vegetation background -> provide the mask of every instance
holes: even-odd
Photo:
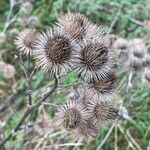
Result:
[[[57,18],[59,16],[69,11],[74,12],[82,12],[87,16],[95,23],[102,26],[107,30],[112,27],[111,33],[123,37],[129,41],[134,38],[142,38],[146,44],[147,40],[150,44],[150,24],[148,28],[144,23],[150,21],[150,0],[67,0],[32,0],[30,1],[33,7],[31,13],[27,13],[19,12],[21,5],[27,1],[20,2],[20,0],[13,9],[10,17],[17,15],[18,19],[12,22],[5,31],[6,38],[5,42],[0,43],[0,61],[13,65],[16,71],[15,76],[9,80],[2,74],[0,74],[0,140],[7,136],[14,128],[22,116],[27,106],[27,100],[28,82],[24,74],[22,65],[20,63],[18,51],[9,33],[14,29],[21,31],[26,25],[20,20],[34,16],[38,18],[37,27],[39,30],[53,25]],[[25,121],[22,127],[5,145],[5,148],[0,146],[0,149],[11,150],[28,150],[37,149],[41,150],[46,149],[60,149],[69,150],[73,149],[92,150],[99,149],[100,144],[104,143],[101,149],[106,150],[128,150],[132,149],[137,150],[150,150],[150,84],[146,84],[141,81],[143,73],[143,69],[135,73],[132,79],[133,85],[129,92],[125,92],[125,86],[128,80],[127,73],[121,71],[121,69],[118,69],[119,78],[118,83],[118,92],[116,98],[117,103],[121,104],[123,100],[124,110],[117,123],[112,129],[112,132],[108,135],[110,129],[102,129],[96,139],[90,143],[81,145],[79,140],[77,144],[70,136],[65,135],[60,131],[52,129],[51,123],[56,111],[53,107],[45,106],[40,106],[39,109],[34,110]],[[38,101],[39,97],[43,91],[46,92],[47,88],[53,81],[40,70],[38,70],[34,75],[32,81],[32,90],[33,102]],[[9,13],[10,9],[10,1],[6,0],[0,0],[0,32],[4,31]],[[64,102],[69,94],[74,88],[64,88],[48,99],[49,102],[57,104]],[[61,80],[61,84],[66,86],[74,83],[76,79],[75,73],[72,73]],[[29,66],[31,70],[35,67],[30,62]],[[22,58],[26,65],[27,64],[26,59]],[[28,128],[23,127],[28,125]],[[109,136],[105,138],[106,134]],[[0,68],[1,71],[4,68]]]

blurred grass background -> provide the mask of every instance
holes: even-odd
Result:
[[[150,1],[148,0],[95,0],[32,0],[33,8],[31,14],[24,14],[20,13],[19,16],[23,18],[27,18],[31,16],[36,16],[39,20],[40,23],[38,27],[39,29],[48,27],[53,25],[57,17],[69,11],[74,12],[81,12],[90,18],[93,22],[105,27],[108,30],[116,15],[121,5],[122,7],[122,14],[116,22],[110,34],[115,34],[127,39],[134,38],[141,38],[146,39],[150,37],[149,29],[144,28],[140,23],[149,20],[150,22]],[[120,103],[122,99],[130,117],[128,118],[120,117],[118,122],[119,126],[114,128],[111,134],[104,145],[102,149],[107,150],[118,150],[135,149],[150,150],[150,84],[145,84],[141,82],[142,70],[135,74],[132,80],[133,86],[131,90],[127,93],[124,92],[124,84],[127,79],[127,74],[120,74],[118,84],[123,86],[119,88],[116,98],[117,103]],[[0,44],[0,61],[3,61],[14,66],[16,70],[16,74],[14,78],[9,80],[0,74],[0,128],[1,138],[5,137],[9,134],[20,119],[27,105],[27,92],[28,84],[19,61],[18,52],[12,40],[8,38],[5,43]],[[32,131],[28,131],[20,130],[6,145],[6,150],[29,150],[35,149],[37,145],[44,136],[40,136],[36,133]],[[40,70],[38,70],[34,76],[32,81],[33,89],[33,101],[37,101],[40,95],[41,90],[46,90],[46,87],[52,83],[51,79]],[[0,30],[1,32],[4,28],[9,9],[9,0],[0,0]],[[89,144],[78,147],[84,150],[88,149],[91,150],[96,150],[97,148],[103,140],[109,129],[106,128],[101,130],[98,137],[94,141]],[[50,102],[61,103],[65,101],[67,96],[72,89],[63,89],[52,97],[48,99]],[[25,123],[35,122],[43,110],[42,108],[34,111],[26,121]],[[71,73],[60,82],[64,85],[72,84],[76,79],[75,73]],[[12,23],[7,30],[6,34],[7,38],[11,29],[16,29],[20,31],[24,28],[17,20],[16,22]],[[47,137],[41,145],[47,140],[47,144],[50,143],[57,144],[60,139],[63,140],[62,136],[58,135],[54,137]],[[54,117],[55,110],[52,108],[45,108],[44,110],[49,119]],[[72,142],[71,137],[65,138],[62,143]],[[132,140],[135,140],[140,147],[132,146]],[[18,4],[13,11],[14,14],[20,10]],[[74,146],[68,147],[62,147],[57,149],[67,149],[72,150]],[[33,70],[33,64],[30,64],[30,69]],[[33,139],[37,142],[30,143]],[[42,149],[39,145],[38,150]]]

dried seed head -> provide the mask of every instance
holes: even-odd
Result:
[[[130,57],[130,53],[129,50],[124,51],[120,50],[118,50],[118,55],[119,57],[118,58],[120,62],[121,65],[125,65],[123,64],[128,61]]]
[[[121,38],[117,38],[113,45],[115,49],[120,49],[124,50],[128,48],[129,44],[129,43],[126,39],[119,37]]]
[[[107,62],[107,55],[108,51],[105,46],[104,48],[103,45],[95,44],[90,44],[92,45],[87,45],[83,51],[82,52],[82,57],[83,55],[82,60],[84,65],[85,63],[85,66],[90,67],[88,68],[98,69],[100,65],[101,66],[106,60]]]
[[[34,29],[26,29],[22,31],[21,31],[15,41],[16,44],[18,49],[19,49],[21,53],[29,55],[30,54],[32,55],[34,47],[34,43],[36,39],[37,33],[38,32]]]
[[[60,126],[68,131],[76,130],[85,128],[86,127],[88,118],[90,117],[88,112],[84,105],[81,103],[77,103],[77,101],[70,101],[64,105],[59,108],[61,109],[58,109],[57,120],[57,125]]]
[[[9,37],[11,40],[15,40],[19,34],[19,31],[16,29],[11,29],[9,32]]]
[[[116,86],[117,82],[117,78],[115,74],[116,73],[110,73],[108,77],[102,80],[98,80],[100,81],[98,82],[93,81],[92,83],[92,87],[98,92],[102,94],[108,93],[112,90],[115,90],[117,85]]]
[[[130,60],[130,67],[136,70],[138,70],[142,68],[142,59],[141,59],[137,57],[131,57]]]
[[[88,21],[87,17],[82,14],[78,13],[69,13],[65,15],[58,19],[58,21],[57,25],[63,29],[64,31],[65,32],[71,35],[76,39],[80,39],[79,40],[83,38],[84,33],[85,34],[87,23],[88,25]]]
[[[109,38],[104,31],[103,27],[99,26],[95,25],[97,24],[89,23],[86,27],[85,33],[83,37],[83,41],[86,41],[88,43],[101,43],[107,47],[111,46],[110,45]]]
[[[5,64],[5,66],[2,71],[3,76],[7,79],[9,79],[13,78],[16,72],[16,71],[13,65],[9,64]]]
[[[150,65],[150,54],[145,54],[145,55],[142,59],[142,66],[146,67]]]
[[[123,38],[120,37],[116,38],[116,39],[113,44],[113,46],[112,46],[118,55],[119,60],[124,63],[124,62],[128,60],[130,56],[130,52],[131,53],[128,48],[130,43],[129,42],[129,41]]]
[[[59,74],[60,71],[66,71],[70,70],[73,66],[72,60],[74,59],[75,52],[77,48],[78,47],[76,42],[69,36],[65,35],[65,34],[62,30],[58,29],[53,30],[55,31],[47,31],[42,33],[37,36],[38,40],[36,41],[35,48],[36,46],[34,55],[36,60],[37,67],[40,67],[46,71],[51,71],[49,72]]]
[[[94,101],[97,101],[97,99],[101,101],[111,101],[113,96],[115,95],[115,93],[117,86],[117,78],[115,73],[114,72],[110,72],[112,73],[109,73],[107,77],[98,81],[96,80],[91,80],[89,83],[89,87],[87,87],[86,91],[87,89],[87,93],[88,91],[91,95],[92,98],[93,96]]]
[[[93,103],[89,104],[88,108],[93,114],[91,118],[91,122],[97,126],[110,126],[116,118],[118,115],[118,109],[116,109],[112,103],[108,102],[99,101],[98,103]]]
[[[84,90],[82,93],[81,98],[82,103],[87,107],[88,105],[89,104],[94,102],[94,96],[92,92],[91,94],[88,90]]]
[[[79,130],[75,130],[72,132],[72,136],[73,134],[75,139],[83,138],[84,140],[89,142],[90,141],[94,139],[92,138],[95,138],[98,134],[100,127],[101,126],[97,126],[93,124],[90,120],[88,120],[86,126],[87,127],[81,128],[77,129]]]
[[[133,52],[134,56],[141,58],[143,57],[146,52],[146,47],[143,39],[137,38],[135,39],[134,39],[130,42],[130,46],[129,49]]]
[[[108,73],[115,65],[115,61],[116,60],[112,59],[112,54],[110,49],[102,43],[85,43],[84,45],[83,43],[81,50],[79,50],[76,62],[78,67],[78,73],[88,81],[93,79],[94,80],[98,80],[106,77]]]

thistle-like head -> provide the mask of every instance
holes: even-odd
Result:
[[[71,36],[67,36],[61,29],[58,28],[53,31],[52,30],[48,30],[39,34],[37,37],[38,39],[35,44],[35,47],[34,56],[36,60],[36,63],[37,67],[40,67],[46,71],[51,71],[49,72],[59,74],[61,70],[62,71],[66,71],[70,70],[73,66],[73,62],[72,64],[74,58],[75,52],[77,48],[76,46],[78,45],[75,41]]]
[[[17,46],[17,47],[22,54],[27,54],[25,55],[31,54],[33,53],[34,47],[34,43],[37,37],[37,31],[34,29],[25,29],[19,33],[15,40],[15,42]]]

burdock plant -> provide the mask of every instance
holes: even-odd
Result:
[[[37,40],[35,42],[34,58],[36,59],[36,63],[37,67],[40,67],[46,71],[49,71],[56,75],[60,74],[63,71],[67,72],[67,71],[72,69],[74,65],[73,61],[75,58],[76,52],[78,49],[78,43],[76,43],[76,40],[72,38],[72,36],[66,33],[60,28],[56,28],[52,31],[53,30],[46,30],[46,31],[41,33],[37,36]]]
[[[31,101],[33,96],[29,93],[29,102],[30,106],[25,113],[22,119],[16,127],[14,131],[16,132],[25,119],[32,111],[34,109],[41,105],[56,89],[58,87],[59,79],[69,72],[74,71],[77,73],[78,85],[75,91],[74,98],[66,100],[66,104],[59,105],[56,107],[58,111],[56,117],[56,125],[77,137],[83,136],[86,139],[91,138],[95,138],[102,127],[110,125],[114,122],[118,114],[118,111],[113,102],[117,86],[116,63],[116,59],[110,46],[107,42],[107,35],[102,32],[100,27],[90,21],[87,17],[82,14],[78,13],[69,13],[59,18],[53,29],[48,29],[48,28],[44,31],[39,33],[34,29],[26,29],[20,33],[16,39],[16,44],[20,52],[34,58],[36,67],[43,70],[47,73],[54,77],[54,85],[48,93],[44,94],[42,98],[33,105]],[[27,74],[30,81],[31,75]],[[28,87],[31,88],[31,82]],[[9,138],[13,135],[11,134]],[[6,140],[2,142],[3,144]]]
[[[80,97],[69,100],[63,105],[58,107],[58,112],[56,116],[56,124],[64,129],[69,132],[78,133],[75,135],[81,135],[81,132],[83,137],[95,137],[101,127],[105,125],[112,124],[116,117],[118,113],[117,109],[112,106],[113,97],[116,90],[117,84],[117,78],[114,67],[116,65],[116,61],[111,48],[107,43],[107,38],[105,34],[100,30],[101,28],[89,21],[87,17],[82,14],[78,13],[69,13],[59,18],[56,24],[53,29],[47,29],[44,31],[36,34],[36,38],[32,35],[36,32],[30,31],[21,33],[17,40],[17,44],[22,42],[24,45],[20,46],[22,52],[28,52],[29,48],[33,50],[33,57],[36,63],[36,67],[43,69],[46,73],[50,73],[50,75],[58,77],[65,72],[76,70],[79,78],[85,82],[85,86],[79,87],[80,91],[79,96]],[[91,98],[83,101],[83,95],[87,93]]]

